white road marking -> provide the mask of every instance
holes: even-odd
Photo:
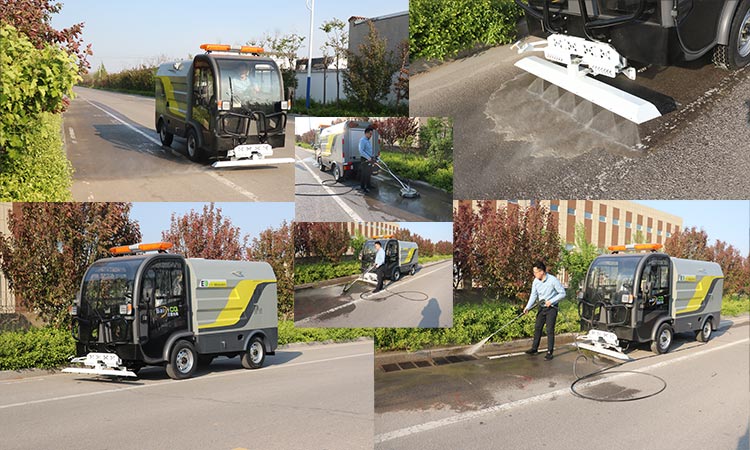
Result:
[[[237,370],[233,371],[182,380],[168,380],[150,384],[111,389],[86,393],[75,394],[36,400],[5,405],[0,405],[0,410],[49,402],[107,394],[159,386],[169,384],[173,384],[213,379],[231,375],[244,374],[263,373],[271,370],[297,367],[312,364],[322,363],[345,359],[364,357],[366,356],[373,357],[373,352],[355,354],[329,358],[318,360],[295,363],[287,363],[264,368],[260,371]]]
[[[563,388],[551,392],[470,412],[463,413],[437,420],[380,434],[375,436],[375,443],[381,443],[401,438],[470,420],[518,407],[566,395],[572,395],[569,388]],[[660,362],[637,369],[639,371],[651,370],[666,366],[689,359],[750,341],[750,337],[692,354]],[[626,377],[633,374],[622,373],[613,375],[609,377],[581,384],[580,388],[589,387],[619,378]]]
[[[311,321],[316,319],[323,315],[331,313],[352,305],[359,303],[359,302],[368,300],[373,297],[366,298],[358,298],[346,303],[342,304],[330,309],[305,318],[295,322],[296,323],[303,323]],[[414,281],[422,277],[429,275],[442,269],[443,267],[438,267],[437,269],[409,278],[409,279],[399,283],[398,287],[404,286],[410,282]],[[439,263],[435,265],[438,265],[446,261],[442,261]],[[397,293],[397,291],[393,291]],[[444,266],[449,267],[451,266]]]
[[[215,172],[208,170],[205,173],[245,197],[257,203],[260,199],[256,195],[227,179]],[[106,110],[86,99],[83,99],[88,103],[106,114],[125,126],[146,138],[160,147],[163,147],[159,140],[128,123]],[[155,155],[157,152],[148,150],[148,152]],[[184,158],[184,156],[177,154],[181,157]]]
[[[77,142],[74,130],[72,127],[69,127],[69,134],[71,141],[73,144],[77,144]]]
[[[328,186],[324,185],[322,179],[311,169],[306,165],[302,159],[300,159],[295,153],[295,157],[302,165],[331,197],[352,220],[359,223],[364,222],[362,218],[357,214],[356,214],[352,208],[345,204],[345,202],[331,189]]]

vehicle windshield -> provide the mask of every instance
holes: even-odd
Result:
[[[118,258],[96,263],[88,270],[85,276],[82,287],[80,316],[90,318],[110,318],[115,315],[119,315],[120,305],[125,305],[133,302],[133,290],[136,271],[143,261],[142,259],[122,259]]]
[[[268,110],[273,108],[275,103],[282,100],[281,83],[278,70],[274,64],[258,61],[229,59],[223,60],[219,58],[218,63],[221,75],[221,100],[231,101],[232,109],[258,110],[256,109]]]
[[[585,297],[587,302],[594,303],[598,302],[613,303],[617,303],[621,301],[622,295],[614,295],[617,294],[632,293],[637,266],[641,258],[640,256],[625,256],[623,257],[599,257],[593,262],[588,274],[585,287]]]

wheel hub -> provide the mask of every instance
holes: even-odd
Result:
[[[749,9],[744,18],[740,27],[738,39],[738,52],[740,56],[744,58],[750,54],[750,11]]]

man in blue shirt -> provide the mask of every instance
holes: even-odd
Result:
[[[360,188],[365,193],[369,192],[371,174],[372,172],[372,165],[375,161],[373,152],[373,148],[370,140],[372,137],[374,128],[372,126],[368,126],[365,130],[364,136],[360,140],[358,147],[361,159],[360,170]]]
[[[383,288],[383,282],[385,274],[385,253],[380,242],[376,240],[375,245],[376,250],[375,263],[376,268],[375,272],[377,276],[377,284],[376,288],[372,293],[379,293]]]
[[[546,266],[542,261],[538,261],[533,264],[533,273],[535,278],[533,282],[530,298],[523,312],[525,315],[533,306],[536,301],[540,303],[536,318],[534,337],[531,349],[527,350],[526,353],[532,355],[537,353],[540,342],[543,325],[546,323],[547,341],[547,353],[545,357],[546,360],[551,360],[553,356],[554,342],[554,332],[558,308],[558,303],[565,298],[566,294],[565,289],[557,278],[546,272]]]

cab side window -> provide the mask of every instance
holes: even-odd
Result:
[[[141,297],[142,303],[147,301],[150,311],[150,320],[152,327],[159,328],[166,326],[172,328],[187,324],[186,285],[182,263],[178,261],[159,261],[148,267],[142,282]]]
[[[194,70],[193,84],[194,96],[194,105],[208,107],[214,95],[213,90],[214,85],[212,72],[209,67],[196,67]]]

